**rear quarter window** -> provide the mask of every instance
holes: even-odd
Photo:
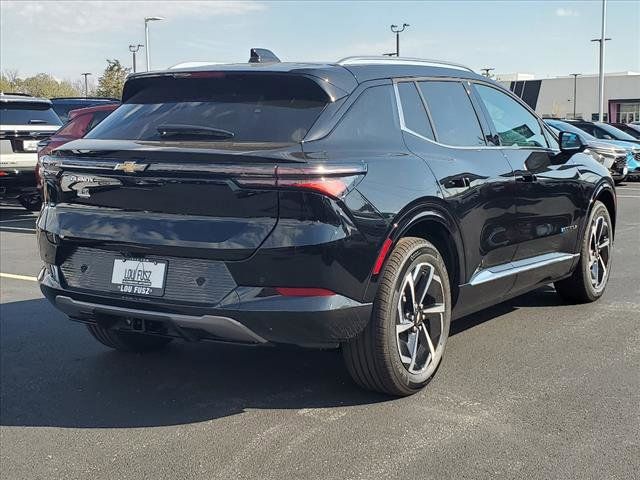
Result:
[[[364,150],[371,149],[387,149],[402,143],[400,128],[395,101],[395,94],[391,85],[382,85],[368,88],[360,94],[353,104],[345,114],[331,134],[330,139],[339,142],[340,147],[347,148],[351,147]]]

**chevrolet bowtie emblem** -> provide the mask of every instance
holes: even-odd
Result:
[[[116,164],[114,167],[114,170],[122,171],[126,173],[131,173],[143,171],[148,167],[148,164],[144,164],[138,163],[134,161],[124,161],[126,162]]]

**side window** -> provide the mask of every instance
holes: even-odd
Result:
[[[424,105],[414,82],[399,82],[397,86],[401,104],[404,123],[406,128],[422,136],[430,139],[434,139],[433,133]]]
[[[592,135],[600,139],[612,140],[614,138],[610,134],[603,129],[596,126],[595,125],[592,129]]]
[[[360,149],[388,149],[391,143],[401,144],[402,140],[395,102],[395,95],[391,84],[367,88],[356,100],[346,113],[330,136],[332,140],[338,141],[345,147],[352,145]]]
[[[521,105],[504,93],[494,88],[483,85],[474,85],[486,108],[500,139],[501,145],[506,146],[539,147],[548,147],[547,142],[537,118]]]
[[[92,119],[89,125],[88,124],[87,132],[85,132],[85,134],[89,132],[90,131],[107,117],[111,112],[112,111],[96,111],[98,112],[94,112]]]
[[[450,81],[424,81],[419,83],[419,87],[426,101],[433,123],[433,127],[436,139],[443,144],[454,146],[484,146],[486,143],[475,111],[464,86],[460,82]]]

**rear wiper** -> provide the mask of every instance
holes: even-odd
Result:
[[[28,124],[46,124],[47,122],[47,121],[39,119],[32,119],[30,120],[29,120]]]
[[[158,126],[157,130],[161,137],[184,137],[199,138],[210,137],[224,139],[232,139],[235,135],[233,132],[219,128],[193,125],[177,124],[164,124]]]

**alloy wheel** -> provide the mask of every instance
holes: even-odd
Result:
[[[409,270],[402,281],[397,306],[396,331],[397,346],[401,361],[410,374],[421,374],[428,370],[432,372],[438,365],[442,357],[447,332],[443,332],[444,326],[445,303],[442,282],[433,265],[429,263],[418,263]]]
[[[606,284],[609,272],[609,267],[611,246],[610,231],[608,223],[604,216],[597,216],[591,225],[589,241],[589,256],[588,265],[592,287],[599,292]]]

